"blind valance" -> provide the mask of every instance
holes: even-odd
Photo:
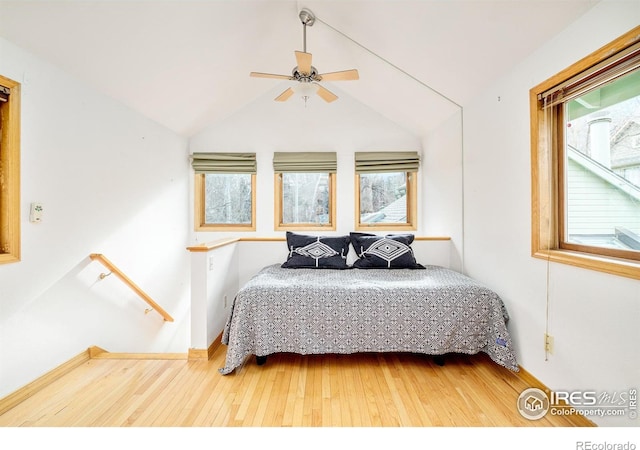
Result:
[[[640,66],[640,41],[612,55],[608,58],[544,92],[538,94],[538,99],[543,103],[543,107],[550,107],[570,100],[576,98],[613,80],[621,77],[639,68]],[[628,95],[633,96],[638,95],[638,89],[636,85],[636,89],[632,87],[628,89],[632,92]]]
[[[275,152],[273,159],[274,173],[295,172],[322,172],[335,173],[337,169],[337,159],[336,152]]]
[[[9,98],[10,92],[11,92],[10,88],[0,85],[0,102],[7,102]]]
[[[393,172],[414,172],[419,170],[419,156],[417,152],[355,152],[355,169],[356,173],[370,173]]]
[[[244,173],[255,174],[257,169],[256,158],[256,153],[193,153],[192,166],[196,174],[209,173]]]

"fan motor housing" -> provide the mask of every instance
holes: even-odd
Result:
[[[302,82],[307,81],[309,82],[314,81],[320,81],[319,73],[315,67],[311,66],[311,73],[307,74],[300,72],[298,66],[295,66],[292,71],[292,76],[294,80]]]

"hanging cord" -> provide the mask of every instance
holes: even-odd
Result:
[[[462,110],[462,106],[453,100],[420,80],[383,57],[374,52],[346,34],[325,22],[316,16],[315,19],[325,25],[332,30],[375,57],[418,83],[457,107]]]
[[[414,76],[399,67],[380,55],[374,52],[346,34],[332,26],[316,16],[315,20],[321,23],[373,56],[414,81],[423,87],[429,90],[439,96],[459,109],[460,113],[461,139],[460,146],[461,144],[461,193],[462,197],[461,204],[461,220],[462,224],[461,235],[461,272],[465,274],[465,260],[464,241],[465,237],[464,228],[464,133],[463,106],[459,104],[447,96],[433,88]]]
[[[546,247],[547,256],[546,261],[546,280],[545,303],[545,342],[544,349],[546,362],[549,358],[549,350],[548,345],[550,314],[550,276],[551,258],[550,251],[552,247],[553,240],[552,233],[554,220],[552,220],[554,216],[550,210],[555,207],[553,200],[553,194],[556,178],[554,169],[555,165],[551,160],[546,165],[549,167],[548,206],[549,210],[548,214],[547,244]],[[546,153],[545,158],[553,159],[553,147],[555,140],[555,134],[556,130],[555,123],[555,107],[547,105],[548,98],[544,97],[543,102],[545,125]]]

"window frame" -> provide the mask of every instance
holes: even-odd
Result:
[[[0,84],[10,89],[9,101],[0,103],[2,126],[2,132],[0,138],[0,179],[4,181],[0,186],[0,264],[17,262],[21,260],[20,209],[20,91],[21,87],[20,83],[0,75]]]
[[[283,173],[274,173],[274,231],[336,231],[336,172],[317,172],[320,173],[327,173],[328,177],[329,201],[329,222],[325,225],[321,225],[314,223],[283,223],[283,181],[282,182]]]
[[[602,63],[613,55],[626,49],[640,42],[640,26],[628,32],[530,90],[531,146],[531,224],[531,253],[533,257],[640,280],[640,261],[630,258],[627,251],[572,244],[564,242],[565,224],[564,160],[563,117],[562,105],[549,107],[556,108],[555,117],[551,118],[539,99],[542,94],[557,86],[579,77],[583,73]]]
[[[355,224],[354,226],[356,231],[413,231],[417,230],[417,171],[405,171],[407,206],[407,222],[403,223],[391,223],[387,222],[367,223],[361,223],[360,216],[360,173],[355,173]],[[376,172],[370,172],[369,174],[378,173]]]
[[[256,231],[256,174],[251,172],[251,223],[247,224],[218,224],[206,223],[205,219],[206,191],[205,173],[195,174],[194,182],[195,186],[195,231]]]

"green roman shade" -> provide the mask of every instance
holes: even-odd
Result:
[[[256,153],[193,153],[192,166],[196,174],[211,173],[242,173],[255,174],[257,169],[256,158]]]
[[[356,173],[371,173],[394,172],[414,172],[419,170],[419,156],[417,152],[355,152],[355,169]]]
[[[273,164],[275,173],[294,172],[312,172],[335,173],[337,169],[337,159],[336,152],[274,152]]]

